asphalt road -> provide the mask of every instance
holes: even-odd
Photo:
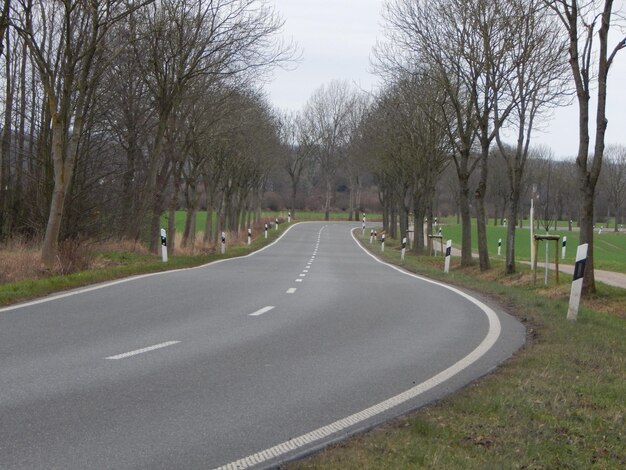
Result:
[[[192,269],[135,278],[0,310],[0,469],[122,469],[129,468],[166,469],[269,467],[441,397],[491,370],[524,343],[524,328],[507,315],[445,287],[401,273],[366,254],[351,237],[349,223],[304,223],[293,226],[277,243],[254,255]]]

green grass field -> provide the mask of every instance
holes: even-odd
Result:
[[[602,234],[595,233],[594,240],[594,262],[595,268],[626,273],[626,232],[616,232],[603,230]],[[498,239],[502,238],[502,253],[499,258],[504,259],[506,242],[506,227],[487,225],[488,235],[489,253],[492,258],[497,258]],[[517,228],[515,249],[517,260],[530,261],[530,235],[528,224],[523,228]],[[576,248],[579,243],[579,234],[577,230],[571,231],[565,230],[552,230],[548,233],[567,237],[566,259],[560,261],[566,264],[574,264],[575,260]],[[460,248],[461,244],[461,225],[456,223],[456,218],[446,218],[441,226],[444,239],[451,239],[454,246]],[[475,219],[472,225],[472,251],[477,252],[477,235]],[[543,261],[545,254],[543,242],[539,246],[539,260]],[[554,260],[554,242],[550,242],[549,253],[550,260]],[[545,234],[545,230],[538,230],[535,234]],[[560,256],[560,243],[559,245],[559,260]]]

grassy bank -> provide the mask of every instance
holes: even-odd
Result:
[[[600,286],[598,297],[585,301],[577,323],[566,321],[569,281],[533,289],[529,270],[507,277],[501,276],[499,266],[485,275],[476,270],[454,268],[448,277],[442,274],[443,259],[408,257],[404,265],[408,269],[483,293],[503,305],[527,326],[528,342],[525,348],[495,372],[437,404],[427,407],[328,449],[310,458],[288,465],[287,469],[391,469],[442,468],[617,469],[626,467],[626,290]],[[387,244],[385,258],[400,265],[399,250],[393,241]]]

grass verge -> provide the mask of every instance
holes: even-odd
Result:
[[[443,260],[409,255],[403,265],[410,270],[479,292],[497,301],[527,326],[528,340],[526,347],[491,374],[442,401],[331,447],[310,458],[287,465],[288,470],[315,469],[415,469],[419,468],[520,469],[611,469],[626,468],[626,309],[626,290],[600,287],[600,294],[582,307],[577,323],[566,321],[568,280],[555,287],[553,282],[546,288],[532,288],[530,272],[524,267],[514,276],[503,276],[498,266],[484,275],[474,268],[464,269],[455,266],[447,277],[442,272]],[[391,240],[386,245],[385,258],[392,263],[401,264],[398,246]]]

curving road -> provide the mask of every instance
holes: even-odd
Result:
[[[351,223],[303,223],[292,226],[277,243],[251,256],[193,269],[132,278],[0,310],[0,467],[9,469],[160,468],[221,468],[270,467],[443,396],[488,372],[524,344],[524,328],[506,314],[494,310],[463,293],[401,272],[370,257],[351,237]]]

